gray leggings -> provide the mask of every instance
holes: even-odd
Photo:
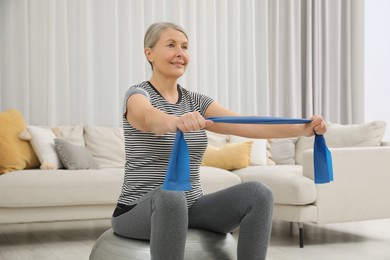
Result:
[[[256,182],[246,182],[220,191],[202,196],[189,210],[183,192],[156,189],[136,202],[137,204],[130,210],[118,216],[112,218],[112,228],[116,234],[125,237],[150,240],[150,248],[152,259],[183,260],[187,228],[203,229],[223,233],[229,233],[239,228],[237,255],[239,260],[265,259],[267,252],[271,230],[273,202],[272,192],[263,184]]]

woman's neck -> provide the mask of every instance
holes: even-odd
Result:
[[[167,101],[171,103],[175,103],[177,102],[179,97],[177,89],[177,79],[169,79],[153,75],[149,81],[154,87]]]

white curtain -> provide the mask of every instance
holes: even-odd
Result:
[[[306,117],[315,114],[322,114],[327,120],[340,123],[356,123],[363,120],[363,87],[364,47],[362,43],[364,39],[362,7],[364,1],[356,0],[293,0],[274,0],[269,2],[269,66],[270,82],[269,80],[271,114]]]
[[[143,34],[152,22],[169,21],[182,25],[188,31],[192,59],[186,75],[179,82],[188,89],[205,93],[231,109],[241,113],[278,116],[306,117],[314,113],[321,113],[334,122],[351,121],[353,109],[351,93],[353,89],[350,57],[352,41],[348,36],[351,29],[350,16],[352,1],[348,0],[320,1],[258,0],[52,0],[0,0],[0,111],[12,108],[20,109],[29,124],[60,125],[81,123],[114,126],[120,126],[123,94],[129,86],[150,78],[150,68],[143,55]]]

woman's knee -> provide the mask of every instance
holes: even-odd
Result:
[[[174,191],[160,190],[160,191],[156,193],[153,197],[152,202],[152,210],[156,210],[171,211],[175,212],[182,211],[187,212],[187,204],[186,200],[185,195],[183,192],[179,191]]]
[[[273,195],[272,190],[265,185],[259,182],[253,181],[248,182],[244,183],[246,189],[251,192],[251,196],[253,197],[254,201],[258,202],[263,206],[261,207],[267,206],[271,208],[273,207]]]

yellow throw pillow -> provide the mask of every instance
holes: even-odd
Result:
[[[20,140],[19,135],[22,131],[26,129],[26,124],[22,114],[16,109],[12,109],[0,113],[0,174],[16,170],[21,170],[27,168],[36,168],[40,166],[38,159],[28,140]]]
[[[203,166],[210,166],[227,170],[234,170],[243,168],[247,167],[250,163],[250,153],[251,149],[252,141],[245,141],[247,142],[230,143],[220,147],[209,145],[208,146],[204,155],[202,163]]]

